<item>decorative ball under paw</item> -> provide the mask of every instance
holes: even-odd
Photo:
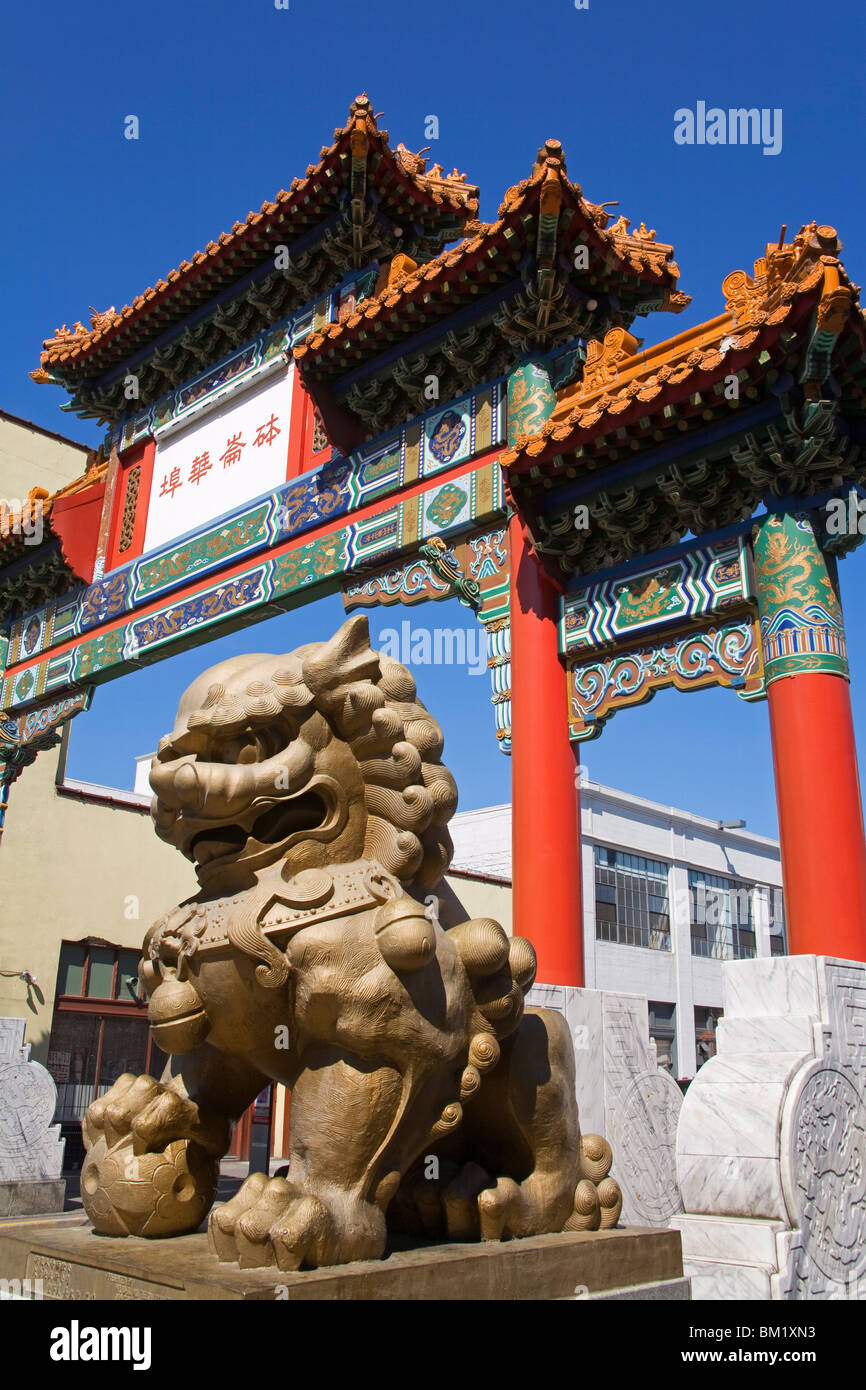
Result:
[[[81,1194],[84,1208],[95,1229],[104,1234],[116,1236],[136,1235],[149,1237],[170,1236],[188,1233],[197,1228],[212,1204],[218,1178],[218,1164],[198,1145],[188,1140],[174,1140],[162,1151],[136,1154],[129,1136],[109,1149],[104,1138],[100,1138],[89,1150],[81,1171]]]

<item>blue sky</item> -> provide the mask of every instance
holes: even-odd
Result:
[[[7,64],[0,127],[4,156],[2,408],[93,444],[100,431],[59,411],[61,391],[29,382],[43,338],[95,307],[120,306],[303,172],[346,117],[351,98],[366,89],[395,141],[420,149],[427,115],[440,119],[431,157],[466,172],[482,189],[481,216],[493,217],[504,190],[528,173],[539,144],[550,135],[563,140],[570,174],[593,201],[619,200],[619,211],[673,243],[692,306],[676,320],[659,314],[634,326],[648,344],[719,312],[724,274],[750,266],[767,241],[812,219],[837,226],[844,243],[843,259],[856,280],[866,274],[866,224],[860,174],[864,136],[861,63],[864,34],[863,7],[837,3],[830,12],[793,0],[782,11],[737,0],[715,7],[682,0],[656,4],[593,0],[581,11],[569,0],[464,0],[435,4],[298,0],[278,11],[271,0],[198,0],[130,6],[45,0],[5,16]],[[585,753],[591,777],[719,818],[744,817],[756,831],[776,833],[766,706],[745,706],[727,691],[688,696],[665,692],[644,708],[619,714]],[[155,745],[187,680],[230,650],[281,650],[330,632],[342,613],[334,598],[98,689],[92,711],[74,726],[70,770],[74,776],[128,786],[133,756]],[[508,763],[496,747],[486,678],[445,667],[416,670],[421,692],[446,728],[446,755],[459,781],[464,808],[509,799]],[[708,106],[782,109],[782,152],[766,157],[759,147],[682,146],[674,143],[674,112],[703,100]],[[857,552],[842,565],[857,731],[866,749],[866,642],[856,618],[864,597],[864,558]],[[413,624],[467,625],[466,612],[455,605],[381,611],[372,620],[373,635],[411,615]],[[123,121],[131,113],[140,119],[140,140],[123,139]]]

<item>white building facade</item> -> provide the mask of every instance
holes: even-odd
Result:
[[[787,950],[779,846],[776,841],[587,781],[581,789],[585,978],[586,987],[645,995],[661,1063],[678,1079],[689,1078],[714,1050],[715,1023],[722,1011],[721,966],[726,960],[784,954]],[[506,916],[504,893],[511,883],[511,806],[505,805],[457,814],[450,825],[455,848],[450,878],[456,892],[477,914],[478,888],[485,883],[491,890],[491,915]]]

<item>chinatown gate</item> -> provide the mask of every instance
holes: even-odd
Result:
[[[544,987],[568,991],[583,986],[577,752],[613,714],[669,685],[685,692],[722,684],[743,700],[769,700],[791,955],[866,961],[866,855],[836,562],[861,541],[857,520],[866,471],[866,327],[832,227],[814,224],[768,245],[750,274],[736,269],[723,280],[721,313],[646,350],[632,333],[636,317],[685,309],[672,247],[584,199],[557,141],[545,142],[527,178],[508,190],[494,222],[477,221],[478,189],[399,145],[393,150],[366,97],[356,99],[347,122],[303,176],[118,312],[112,308],[47,339],[34,380],[63,386],[71,412],[109,424],[85,475],[52,497],[34,491],[27,505],[43,518],[43,544],[26,546],[19,518],[7,515],[0,545],[0,774],[4,801],[17,775],[106,681],[340,589],[347,609],[458,596],[486,629],[496,738],[513,763],[513,930],[533,939]],[[700,1149],[677,1154],[683,1200],[690,1213],[688,1162]]]

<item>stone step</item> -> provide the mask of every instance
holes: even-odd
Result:
[[[732,1301],[770,1301],[772,1297],[771,1275],[763,1269],[737,1264],[690,1259],[684,1261],[684,1274],[691,1282],[691,1296],[693,1301],[727,1302]]]
[[[672,1217],[671,1226],[681,1231],[684,1261],[703,1260],[721,1264],[733,1263],[760,1266],[770,1273],[776,1272],[778,1251],[777,1236],[788,1229],[783,1221],[720,1216],[687,1214]]]
[[[588,1295],[587,1301],[690,1301],[692,1297],[689,1278],[681,1278],[642,1284]]]

